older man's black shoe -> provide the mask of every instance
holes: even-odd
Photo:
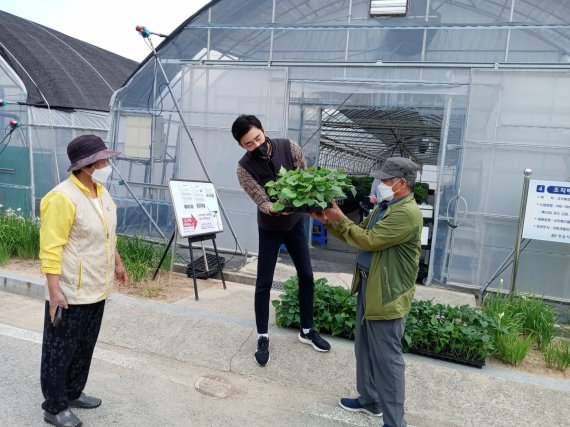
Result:
[[[44,414],[44,421],[57,427],[81,427],[82,423],[80,419],[69,409],[67,409],[55,414],[45,411]]]
[[[69,402],[69,405],[72,407],[87,409],[91,409],[99,407],[102,403],[101,399],[94,397],[88,396],[83,393],[82,392],[79,398]]]

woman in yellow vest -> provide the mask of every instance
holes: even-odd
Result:
[[[81,420],[71,411],[70,407],[95,408],[101,404],[101,400],[82,393],[87,381],[91,361],[101,324],[105,302],[115,277],[120,285],[127,285],[127,274],[116,248],[116,207],[109,193],[103,185],[111,173],[109,159],[121,153],[108,149],[102,139],[94,135],[81,135],[70,142],[66,150],[71,164],[68,171],[72,172],[67,179],[52,189],[41,201],[40,256],[43,271],[47,278],[44,328],[41,367],[41,388],[45,399],[42,405],[45,421],[56,426],[81,426]]]

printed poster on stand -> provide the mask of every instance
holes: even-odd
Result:
[[[179,237],[188,238],[204,235],[219,233],[223,231],[223,225],[214,185],[210,182],[182,180],[169,180],[169,187],[179,233]]]

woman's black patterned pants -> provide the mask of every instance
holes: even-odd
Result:
[[[68,408],[70,401],[79,398],[86,384],[88,376],[93,353],[101,326],[105,303],[104,300],[97,303],[81,305],[69,305],[67,310],[63,311],[62,321],[58,326],[54,327],[49,316],[49,301],[45,304],[44,327],[41,364],[41,388],[45,400],[42,405],[43,410],[56,414]]]

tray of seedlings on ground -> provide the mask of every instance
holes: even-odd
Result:
[[[312,166],[304,170],[290,170],[280,169],[277,179],[266,183],[267,192],[273,202],[273,211],[278,212],[317,212],[332,206],[333,202],[345,198],[348,191],[354,196],[356,192],[354,187],[344,171],[340,170]]]

